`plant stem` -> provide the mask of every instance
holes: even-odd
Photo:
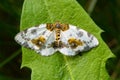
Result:
[[[13,59],[21,52],[21,49],[19,49],[16,51],[9,57],[7,59],[0,63],[0,67],[2,67]]]
[[[90,16],[93,11],[97,2],[97,0],[90,0],[90,1],[87,11]]]

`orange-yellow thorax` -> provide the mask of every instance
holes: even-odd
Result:
[[[48,23],[46,27],[47,29],[51,31],[55,31],[55,40],[54,45],[57,47],[61,46],[60,45],[60,43],[61,31],[65,31],[69,29],[69,25],[67,24],[62,24],[58,22],[57,22],[53,24]]]

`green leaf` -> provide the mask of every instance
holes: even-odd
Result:
[[[67,23],[79,26],[85,30],[96,36],[99,41],[99,46],[87,52],[83,52],[82,54],[84,54],[82,56],[78,55],[71,57],[65,56],[58,52],[57,52],[53,55],[48,57],[42,56],[29,49],[23,48],[22,61],[22,67],[24,67],[26,66],[32,69],[32,73],[31,78],[33,80],[109,80],[110,78],[107,72],[105,67],[106,61],[107,59],[112,57],[114,56],[109,49],[105,43],[102,39],[100,35],[102,31],[92,20],[84,10],[76,1],[77,0],[25,0],[23,7],[21,21],[21,30],[43,23],[53,23],[57,21],[59,21],[62,23]]]

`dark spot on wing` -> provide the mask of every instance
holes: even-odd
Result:
[[[36,29],[32,29],[31,32],[31,34],[36,34],[37,30]]]
[[[91,35],[91,34],[87,32],[88,37],[92,36]]]
[[[28,29],[26,29],[22,32],[26,34],[28,31]]]
[[[31,40],[29,39],[31,38],[26,38],[26,36],[24,32],[22,32],[21,35],[22,39],[26,40],[27,41]]]
[[[43,35],[47,32],[45,31],[41,34]]]
[[[27,40],[31,40],[28,38],[26,38],[26,34],[28,29],[25,30],[21,32],[20,33],[20,34],[22,38],[22,39]]]
[[[92,41],[94,37],[92,35],[91,39]]]
[[[52,44],[52,47],[55,49],[57,49],[59,46],[58,42],[56,41],[55,40]]]
[[[68,35],[72,37],[72,34]]]
[[[78,31],[78,34],[77,32],[78,37],[82,37],[83,36],[83,32],[82,31]]]
[[[60,48],[64,48],[65,47],[69,48],[69,46],[61,41],[60,40],[58,44],[54,41],[53,43],[48,45],[47,47],[50,48],[51,47],[55,49]]]
[[[29,48],[29,46],[27,42],[24,42],[22,45],[28,48]]]
[[[41,51],[43,49],[49,48],[44,45],[43,44],[41,49],[40,47]]]
[[[78,53],[77,54],[81,52],[82,51],[78,50],[74,53]]]
[[[22,32],[20,34],[23,39],[25,38],[25,34],[26,33]]]
[[[21,45],[22,45],[22,41],[21,43],[20,41],[16,39],[16,42]]]
[[[84,47],[84,51],[86,51],[90,49],[90,47],[88,45]]]
[[[59,41],[59,48],[64,48],[65,47],[69,48],[68,44],[66,44],[61,41]]]

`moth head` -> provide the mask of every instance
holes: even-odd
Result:
[[[53,25],[55,29],[61,29],[61,23],[58,21],[53,24]]]

